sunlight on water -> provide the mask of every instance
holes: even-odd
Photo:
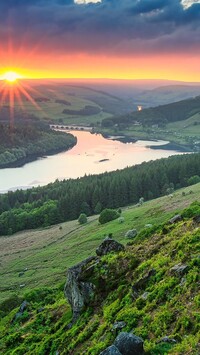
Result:
[[[44,185],[59,179],[59,180],[80,177],[85,175],[102,173],[106,171],[111,171],[124,168],[131,165],[139,164],[144,161],[149,161],[176,154],[181,154],[174,151],[163,150],[159,149],[151,149],[147,146],[160,145],[166,143],[162,141],[157,142],[141,141],[134,143],[125,144],[120,142],[106,139],[99,135],[92,134],[88,132],[73,131],[72,134],[78,137],[78,142],[75,147],[68,151],[37,160],[19,168],[1,169],[0,172],[0,191],[4,192],[8,190],[14,190],[18,188],[29,188],[33,186]]]

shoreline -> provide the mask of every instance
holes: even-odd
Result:
[[[18,160],[3,165],[1,166],[0,164],[0,169],[18,168],[22,167],[27,164],[38,160],[41,159],[45,159],[47,155],[48,156],[65,152],[71,149],[77,144],[77,140],[76,139],[76,143],[72,145],[65,149],[53,149],[49,151],[45,152],[45,154],[32,154],[28,156]],[[124,135],[119,135],[110,134],[102,132],[92,132],[89,130],[86,132],[93,134],[97,133],[102,135],[102,137],[109,140],[118,141],[125,144],[128,143],[135,143],[139,140],[142,141],[157,142],[160,140],[158,139],[153,139],[149,138],[144,139],[140,138],[134,138]],[[175,151],[184,153],[192,153],[193,151],[190,147],[182,145],[172,142],[167,142],[169,143],[158,145],[148,145],[147,147],[154,150],[158,150],[160,149],[168,151],[172,150]],[[61,130],[69,132],[69,130],[63,129]],[[75,128],[74,131],[78,131]],[[86,131],[86,128],[85,130],[82,131]]]
[[[98,132],[106,139],[109,139],[115,141],[119,141],[123,143],[135,143],[138,141],[146,141],[159,142],[160,140],[161,139],[155,138],[156,139],[149,138],[148,137],[144,139],[145,138],[140,138],[138,137],[134,138],[124,135],[119,135],[119,134],[115,136],[114,134],[110,134],[102,132]],[[191,153],[194,152],[192,148],[189,146],[187,146],[173,142],[168,141],[166,144],[154,145],[148,145],[147,147],[151,149],[160,149],[168,151],[170,151],[170,150],[184,153],[185,152]]]
[[[74,145],[72,145],[65,149],[53,149],[49,151],[45,152],[45,155],[39,154],[34,154],[28,155],[28,156],[18,160],[5,164],[2,167],[0,164],[0,169],[1,169],[18,168],[22,167],[27,164],[38,160],[40,159],[44,159],[48,156],[65,152],[71,149],[77,144],[77,139],[76,142]]]

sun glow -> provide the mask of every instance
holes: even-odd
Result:
[[[22,79],[25,77],[14,71],[10,70],[11,71],[5,71],[0,77],[0,114],[2,110],[10,110],[10,126],[12,127],[14,124],[14,117],[16,112],[21,112],[23,118],[23,113],[28,114],[27,107],[29,108],[30,105],[34,106],[37,110],[43,112],[44,116],[45,114],[43,110],[37,103],[37,98],[43,96],[39,91],[31,87],[28,83],[17,79]]]
[[[5,73],[2,77],[2,79],[8,82],[13,83],[17,81],[17,79],[20,79],[21,77],[19,74],[13,71],[9,71]]]

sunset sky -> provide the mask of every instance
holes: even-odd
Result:
[[[170,79],[186,81],[200,81],[200,1],[159,0],[42,0],[0,0],[0,77],[5,71],[13,70],[27,78],[88,78],[153,79]]]

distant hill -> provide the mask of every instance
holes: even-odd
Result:
[[[179,101],[174,103],[148,108],[141,111],[135,111],[130,114],[113,118],[112,119],[113,124],[119,123],[123,122],[123,124],[129,124],[135,122],[133,121],[138,121],[144,125],[161,124],[166,124],[171,122],[182,121],[187,119],[196,114],[200,112],[200,96],[197,97]],[[103,124],[105,127],[108,120],[103,120]]]
[[[198,96],[200,95],[200,85],[169,85],[165,86],[161,86],[150,90],[146,90],[138,94],[136,93],[134,96],[134,101],[137,105],[141,105],[145,108],[155,106],[162,105],[178,101],[187,99]]]

